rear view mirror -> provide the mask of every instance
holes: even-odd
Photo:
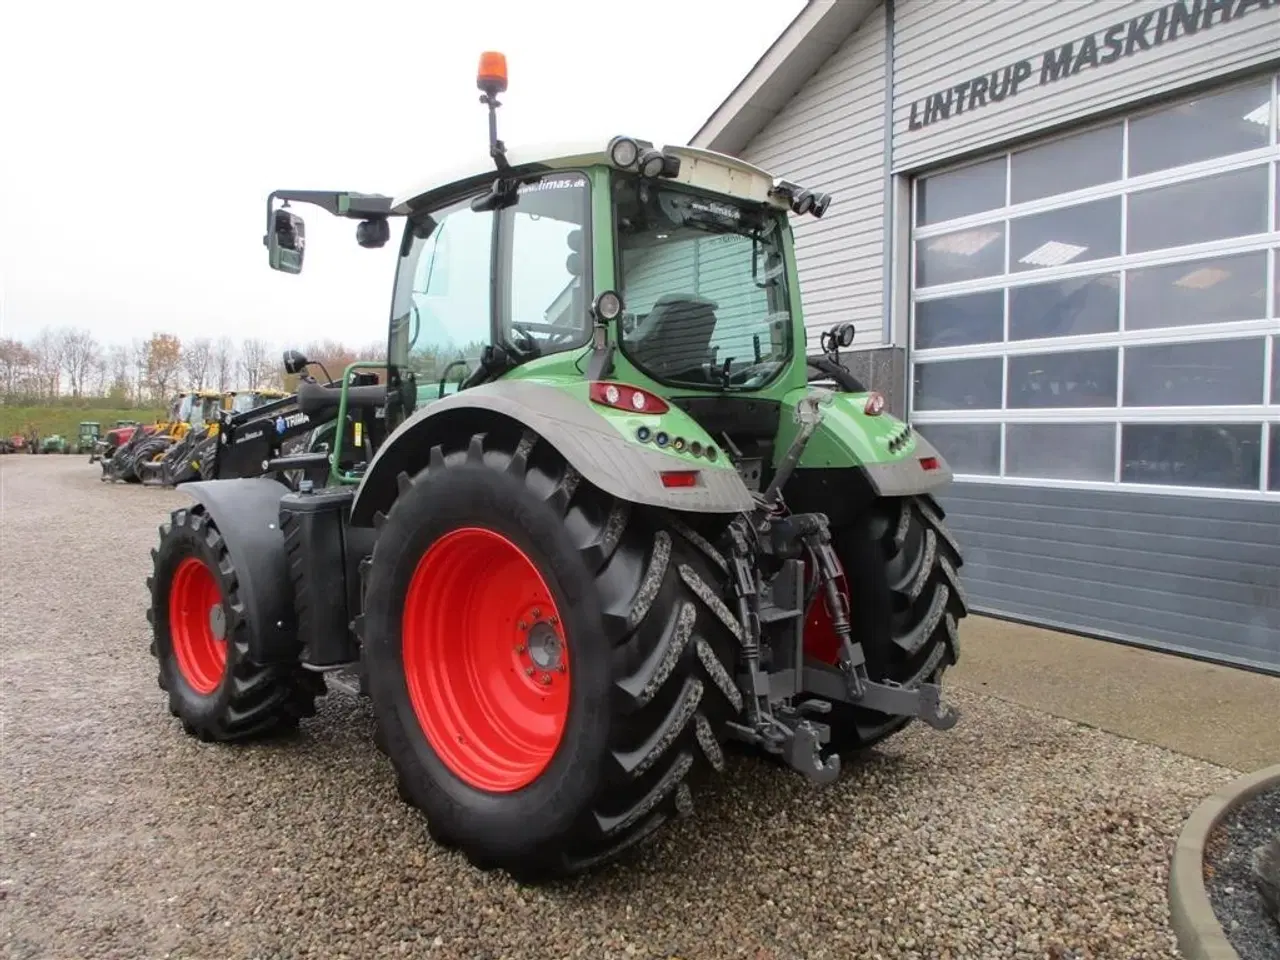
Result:
[[[270,268],[297,275],[302,269],[305,245],[305,225],[303,219],[290,211],[283,208],[273,212],[271,230],[266,239],[269,251],[269,264]]]

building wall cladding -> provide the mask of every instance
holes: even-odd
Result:
[[[852,321],[857,328],[857,346],[875,346],[882,342],[884,294],[884,211],[885,89],[884,56],[886,31],[883,6],[879,4],[847,42],[819,69],[783,112],[772,120],[741,152],[743,158],[777,175],[833,194],[833,203],[823,219],[793,217],[810,352],[818,349],[817,333],[840,321]]]
[[[1011,486],[965,482],[955,484],[941,500],[949,525],[964,549],[963,579],[975,610],[1280,672],[1280,503]]]
[[[894,165],[896,170],[914,170],[1237,73],[1280,60],[1280,0],[914,0],[899,0],[895,16]],[[1003,94],[997,102],[989,95],[993,86]]]

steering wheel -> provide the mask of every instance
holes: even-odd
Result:
[[[540,350],[539,346],[526,325],[512,321],[510,325],[512,330],[523,338],[524,344],[518,343],[513,344],[518,349],[527,354],[538,354]]]
[[[771,360],[764,360],[749,365],[730,375],[727,382],[731,385],[752,388],[762,385],[777,368],[777,361]]]

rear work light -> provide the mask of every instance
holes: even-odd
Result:
[[[687,488],[697,486],[698,482],[699,471],[662,471],[660,475],[663,486],[669,488]]]
[[[669,405],[662,399],[640,388],[620,383],[605,381],[592,381],[589,386],[589,397],[592,402],[627,412],[642,414],[663,414],[669,411]]]

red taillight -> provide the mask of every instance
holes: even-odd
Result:
[[[868,396],[864,406],[864,414],[871,416],[878,416],[885,410],[885,399],[883,395],[878,392],[871,392]]]
[[[685,488],[697,486],[699,471],[662,471],[660,475],[662,483],[666,488]]]
[[[929,456],[927,457],[920,458],[920,466],[926,471],[931,471],[939,469],[940,465],[938,458],[933,456]]]
[[[589,384],[589,396],[592,402],[633,413],[646,414],[662,414],[668,412],[669,406],[664,400],[642,389],[624,384],[605,381],[594,381]]]

